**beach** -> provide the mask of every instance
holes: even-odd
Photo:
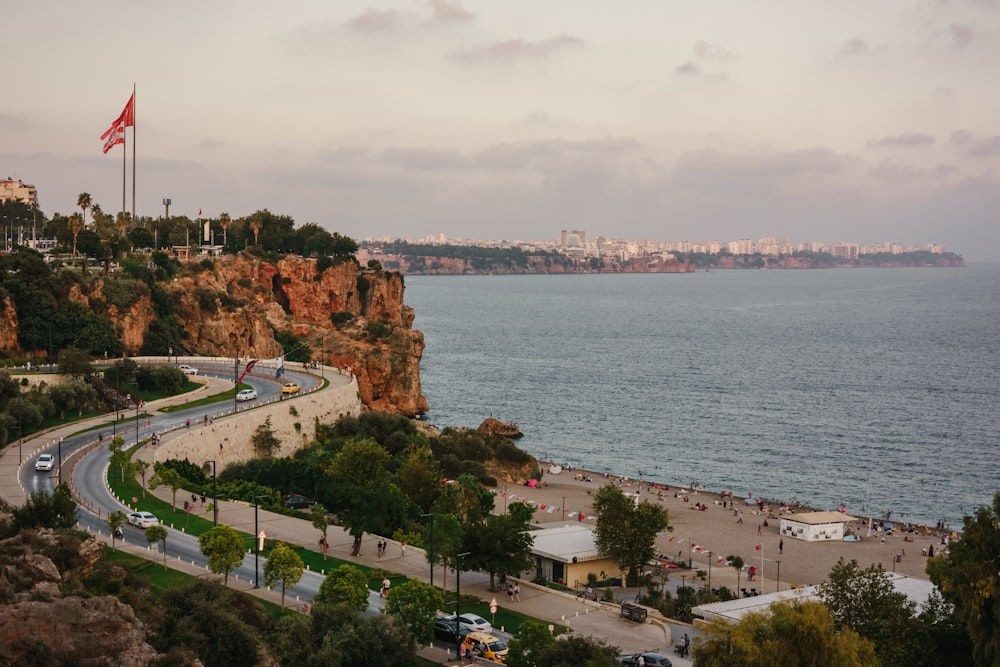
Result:
[[[735,496],[735,516],[733,506],[723,507],[720,493],[668,484],[620,480],[601,473],[576,469],[543,475],[542,484],[534,488],[501,484],[497,489],[496,511],[503,511],[504,503],[530,501],[536,508],[533,521],[543,528],[556,523],[582,522],[594,526],[592,496],[603,484],[614,483],[630,494],[639,488],[640,499],[663,507],[668,513],[669,529],[656,538],[656,552],[674,561],[691,562],[693,571],[711,569],[712,587],[738,588],[735,568],[724,566],[728,555],[741,556],[745,563],[738,587],[768,592],[824,582],[838,560],[856,560],[862,568],[879,562],[889,573],[893,571],[926,580],[925,566],[928,559],[921,552],[933,546],[935,553],[940,549],[941,535],[893,533],[868,536],[867,522],[854,524],[854,532],[863,539],[852,542],[840,540],[809,542],[780,535],[780,508],[772,504],[770,514],[743,504],[743,498]],[[691,582],[690,570],[668,569],[669,580]],[[746,568],[756,566],[758,575],[756,582],[747,583]],[[743,524],[738,523],[740,511],[743,515]],[[696,504],[705,506],[704,510],[694,508]]]

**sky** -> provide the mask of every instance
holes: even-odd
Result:
[[[100,135],[114,122],[136,86],[137,214],[159,216],[169,196],[172,215],[243,216],[262,208],[359,239],[385,236],[555,240],[562,229],[585,230],[590,237],[684,241],[790,238],[794,241],[939,243],[969,259],[994,257],[1000,245],[1000,0],[625,0],[401,0],[397,2],[304,0],[283,3],[240,0],[141,2],[107,0],[16,3],[6,0],[0,49],[6,80],[0,100],[0,178],[10,176],[37,186],[44,213],[71,213],[85,191],[108,213],[122,208],[122,147],[103,155]],[[128,130],[128,174],[134,135]]]

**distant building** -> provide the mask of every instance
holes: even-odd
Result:
[[[20,201],[30,206],[37,206],[38,201],[37,196],[37,190],[35,186],[23,183],[20,179],[16,181],[9,178],[0,181],[0,202],[13,200]]]
[[[535,562],[534,575],[571,587],[585,586],[590,573],[600,578],[602,573],[607,577],[623,577],[614,559],[601,555],[597,548],[594,530],[590,526],[573,523],[551,528],[546,528],[530,531],[533,541],[530,553]]]

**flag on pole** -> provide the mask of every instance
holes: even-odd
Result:
[[[238,382],[242,382],[244,378],[253,368],[258,361],[257,359],[253,359],[248,362],[246,367],[238,379]]]
[[[203,209],[199,208],[198,215],[200,218],[202,215],[202,210]]]
[[[755,549],[759,551],[762,550],[763,546],[762,544],[759,544],[755,546]]]
[[[284,370],[284,366],[283,355],[277,358],[277,366],[275,378],[277,379],[283,376]]]
[[[124,142],[124,131],[126,127],[134,127],[134,94],[133,94],[120,115],[114,122],[109,129],[102,134],[100,138],[105,141],[104,148],[105,155],[113,146]]]

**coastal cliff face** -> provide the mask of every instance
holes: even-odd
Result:
[[[484,261],[459,258],[391,255],[383,255],[378,258],[385,266],[409,275],[479,275],[542,274],[639,273],[687,273],[697,270],[692,262],[647,258],[624,260],[605,258],[595,262],[578,262],[565,257],[527,256],[523,264],[495,261]]]
[[[423,334],[412,329],[414,311],[403,303],[404,283],[401,274],[375,269],[359,269],[355,261],[344,261],[318,272],[318,260],[290,256],[273,263],[246,254],[185,263],[175,279],[160,283],[169,299],[185,349],[174,349],[179,354],[272,358],[292,352],[276,340],[275,331],[292,333],[310,349],[309,358],[352,371],[357,377],[363,403],[372,409],[414,415],[428,409],[421,389],[419,367],[424,347]],[[140,353],[158,316],[149,287],[133,280],[134,295],[126,304],[109,296],[118,277],[100,277],[85,291],[74,286],[68,298],[90,308],[99,302],[107,304],[106,313],[118,332],[127,355]],[[0,319],[14,319],[3,331],[16,331],[16,314],[0,302]],[[17,350],[16,336],[11,345],[0,340],[3,350]]]

